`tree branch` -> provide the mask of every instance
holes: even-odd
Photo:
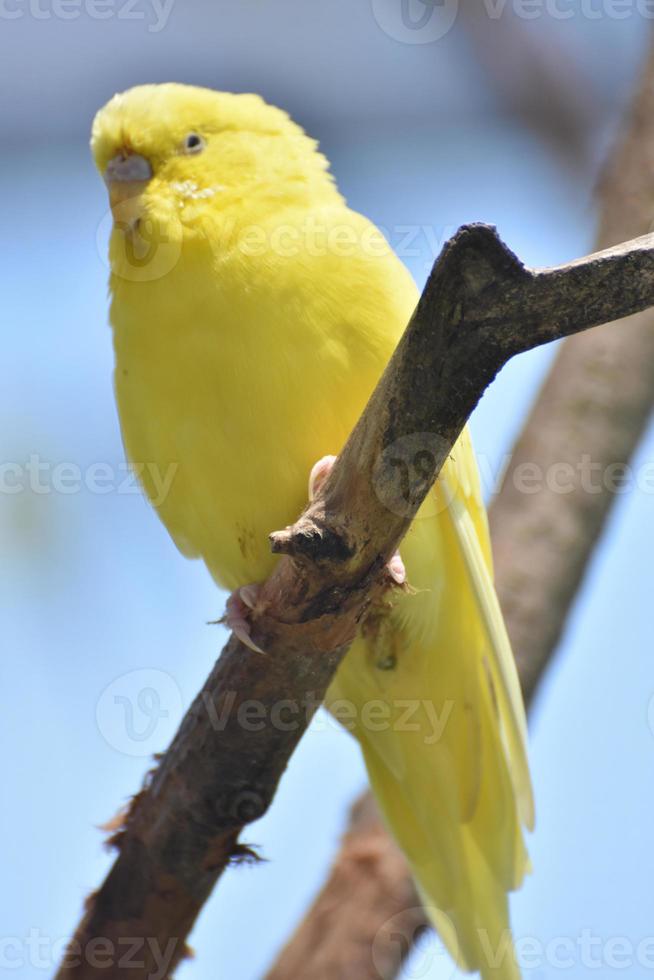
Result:
[[[464,226],[443,248],[406,332],[324,487],[295,525],[271,536],[274,551],[285,554],[264,586],[254,619],[253,638],[267,655],[255,654],[232,637],[146,788],[136,798],[115,841],[120,853],[104,884],[92,898],[58,978],[97,977],[102,970],[88,952],[100,938],[117,951],[124,936],[143,940],[142,966],[126,969],[126,978],[146,977],[158,965],[154,951],[170,950],[169,971],[184,953],[184,939],[224,867],[244,852],[237,840],[243,827],[266,811],[286,764],[321,700],[372,599],[389,586],[384,570],[486,386],[514,353],[654,305],[654,235],[555,269],[534,272],[524,267],[487,225]],[[398,444],[417,435],[428,450],[425,467],[411,467],[407,486],[393,462]],[[274,723],[281,702],[294,706],[296,725]],[[263,727],[243,724],[254,700]]]
[[[630,460],[649,418],[654,400],[654,314],[650,311],[565,341],[512,453],[511,463],[489,513],[495,561],[495,582],[518,665],[525,701],[529,704],[554,652],[581,581],[616,495],[600,480],[589,493],[578,464],[585,458],[599,475]],[[365,822],[353,819],[324,886],[268,975],[266,980],[294,980],[298,976],[321,980],[344,975],[347,968],[357,980],[393,980],[420,930],[427,925],[405,861],[384,828],[370,795],[366,792],[353,809],[368,814]],[[599,249],[650,230],[654,213],[654,45],[631,113],[602,180]],[[514,479],[525,463],[545,473],[563,465],[574,474],[574,491],[562,495],[544,483],[537,494],[518,494]]]

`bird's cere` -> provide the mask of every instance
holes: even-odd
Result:
[[[150,181],[152,175],[152,168],[149,161],[143,156],[136,154],[123,155],[119,154],[108,162],[104,175],[105,182],[109,185],[115,182],[138,183]]]

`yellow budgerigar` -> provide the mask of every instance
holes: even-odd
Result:
[[[283,112],[251,94],[229,94],[172,83],[138,87],[112,98],[94,119],[91,150],[108,188],[114,219],[111,241],[111,315],[116,359],[115,388],[126,451],[169,533],[184,555],[201,558],[218,584],[232,591],[229,622],[247,642],[251,585],[266,579],[273,565],[267,534],[292,523],[306,504],[308,475],[319,478],[328,464],[315,462],[341,450],[417,304],[417,287],[374,225],[347,207],[316,144]],[[520,885],[528,864],[521,827],[534,823],[524,713],[516,671],[493,586],[487,525],[470,438],[465,431],[403,542],[391,572],[408,586],[391,590],[387,611],[353,643],[329,691],[327,704],[347,703],[347,716],[362,749],[375,794],[390,829],[407,856],[430,917],[458,964],[491,980],[519,977],[509,930],[507,893]],[[174,474],[164,495],[155,474]]]

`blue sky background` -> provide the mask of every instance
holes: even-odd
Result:
[[[329,7],[283,1],[273,15],[266,3],[218,4],[212,12],[178,0],[164,29],[149,33],[146,21],[94,20],[84,11],[71,21],[25,15],[0,22],[0,51],[13,91],[0,113],[3,250],[0,288],[3,299],[0,463],[17,466],[0,494],[1,734],[4,802],[0,812],[3,875],[0,893],[0,973],[29,978],[49,977],[86,896],[110,864],[98,829],[138,787],[152,753],[164,748],[222,645],[224,632],[205,623],[221,614],[224,600],[200,565],[183,560],[136,489],[126,483],[111,384],[112,354],[106,307],[106,200],[87,153],[87,132],[92,113],[115,90],[143,80],[175,78],[237,89],[258,89],[293,110],[322,140],[347,199],[400,239],[400,225],[426,226],[406,260],[420,283],[433,259],[431,247],[468,219],[494,222],[509,245],[530,264],[559,263],[591,249],[595,219],[591,176],[568,172],[544,144],[501,115],[470,49],[457,29],[430,45],[409,45],[385,34],[366,0]],[[537,941],[525,963],[528,978],[654,976],[654,920],[652,908],[654,761],[651,607],[652,494],[634,490],[619,499],[532,717],[532,759],[539,822],[530,844],[535,872],[513,902],[515,936]],[[300,745],[269,814],[247,833],[269,862],[230,871],[206,906],[191,940],[198,957],[177,971],[182,980],[257,980],[322,880],[353,799],[366,780],[355,743],[324,716]],[[642,18],[589,20],[578,11],[572,20],[540,25],[564,42],[607,102],[607,132],[627,95],[646,39]],[[471,421],[477,449],[491,471],[510,446],[553,353],[548,349],[521,357],[502,372]],[[432,940],[406,965],[405,978],[447,978],[454,970]],[[97,463],[110,465],[120,482],[104,492],[76,488],[73,465],[86,478]],[[38,487],[6,492],[31,459],[41,464]],[[654,430],[641,444],[637,466],[654,460]],[[69,493],[52,489],[68,472]]]

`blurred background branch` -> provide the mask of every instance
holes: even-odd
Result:
[[[498,99],[501,110],[514,117],[520,125],[533,132],[553,149],[566,165],[587,175],[592,172],[597,136],[606,120],[607,109],[593,77],[580,63],[567,39],[558,35],[555,41],[550,34],[534,27],[533,21],[520,19],[509,5],[504,7],[502,16],[494,20],[489,18],[488,5],[478,0],[460,0],[459,8],[462,18],[462,25],[478,61]]]
[[[495,560],[496,584],[517,660],[525,698],[530,705],[560,639],[576,595],[616,496],[603,482],[591,493],[582,463],[586,458],[596,474],[614,466],[617,479],[636,449],[654,405],[654,314],[651,310],[617,323],[565,340],[512,452],[511,462],[489,512]],[[346,977],[358,980],[393,980],[426,924],[405,862],[384,830],[370,795],[365,793],[353,807],[351,824],[322,889],[265,980],[294,980],[297,976],[318,980]],[[622,240],[650,232],[654,213],[654,45],[619,141],[604,172],[600,190],[601,204],[597,248],[606,248]],[[575,491],[566,494],[545,486],[530,496],[519,491],[514,476],[525,464],[538,466],[542,473],[558,466],[576,474]]]

